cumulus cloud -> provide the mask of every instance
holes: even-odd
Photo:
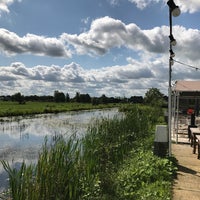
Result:
[[[66,93],[73,95],[78,91],[82,93],[88,93],[93,96],[99,96],[103,94],[110,96],[120,96],[143,95],[148,88],[154,86],[160,89],[165,94],[168,87],[168,68],[169,26],[156,27],[147,30],[143,30],[134,23],[126,24],[119,20],[107,16],[93,21],[89,30],[79,34],[73,34],[63,33],[59,38],[52,38],[30,34],[21,37],[16,34],[5,29],[0,29],[0,52],[7,55],[23,54],[27,53],[42,56],[63,57],[68,58],[75,54],[95,56],[100,56],[105,54],[114,48],[126,48],[135,51],[140,60],[136,60],[130,57],[126,59],[128,64],[111,66],[98,69],[87,70],[75,63],[63,66],[55,66],[57,65],[46,66],[40,65],[30,68],[19,62],[12,63],[10,66],[0,67],[0,86],[5,95],[14,93],[18,91],[26,95],[34,94],[41,95],[45,94],[49,95],[53,94],[54,90],[60,90]],[[198,52],[200,48],[200,31],[196,29],[190,29],[180,26],[173,26],[174,36],[177,41],[177,45],[174,49],[176,54],[176,59],[194,65],[198,64],[200,60]],[[199,73],[194,73],[193,69],[185,68],[176,62],[172,69],[172,74],[173,80],[182,79],[199,79]]]
[[[10,13],[8,12],[10,12],[9,7],[9,6],[15,2],[21,2],[21,0],[1,0],[0,3],[0,16],[2,12]]]
[[[149,51],[157,53],[163,53],[165,50],[165,45],[167,44],[166,33],[166,27],[160,28],[155,28],[151,30],[144,30],[140,29],[137,25],[132,23],[127,25],[122,22],[122,21],[111,18],[107,16],[106,17],[100,18],[93,21],[91,25],[90,30],[87,32],[82,33],[78,35],[76,34],[72,35],[65,33],[61,35],[61,39],[67,44],[73,46],[75,52],[78,54],[103,55],[111,49],[114,48],[119,48],[123,46],[137,51]]]
[[[176,32],[176,37],[178,42],[177,47],[176,47],[178,55],[185,59],[189,60],[191,62],[196,62],[200,60],[199,56],[200,42],[199,37],[200,39],[200,30],[194,29],[186,29],[185,27],[175,26],[174,29],[175,34]]]
[[[181,12],[185,13],[184,12],[194,13],[200,11],[200,1],[198,0],[183,1],[181,0],[174,0],[174,2],[180,7],[181,11]],[[142,10],[146,8],[150,5],[154,3],[158,3],[160,2],[165,4],[165,6],[168,0],[127,0],[130,2],[135,4],[137,8],[138,8]]]
[[[78,91],[82,93],[88,93],[93,96],[99,96],[103,94],[110,96],[120,96],[143,95],[150,87],[155,86],[159,88],[165,94],[168,87],[168,56],[169,40],[168,35],[169,31],[169,27],[165,26],[157,27],[147,30],[143,30],[135,24],[126,24],[119,20],[108,17],[104,17],[93,21],[89,30],[78,35],[72,35],[65,33],[58,38],[51,38],[29,34],[21,37],[12,32],[4,29],[0,29],[0,50],[8,55],[24,53],[49,56],[59,56],[67,58],[75,54],[95,55],[100,56],[108,52],[113,48],[126,47],[136,52],[140,60],[131,57],[127,58],[127,64],[104,67],[105,68],[87,70],[75,63],[63,66],[58,66],[54,65],[48,66],[39,65],[31,68],[26,66],[22,63],[18,62],[13,63],[9,66],[1,67],[0,74],[0,86],[5,95],[12,94],[18,91],[26,95],[33,94],[41,95],[45,94],[49,95],[53,94],[54,90],[60,90],[73,96]],[[173,26],[174,36],[177,40],[177,44],[174,48],[176,55],[175,59],[194,65],[198,64],[200,60],[198,52],[200,48],[200,31],[195,29],[187,29],[181,26]],[[186,68],[176,62],[172,69],[172,79],[196,79],[200,76],[192,69]]]
[[[194,13],[200,11],[200,1],[198,0],[192,0],[188,1],[176,0],[176,4],[180,6],[181,12],[185,12]]]
[[[159,54],[166,54],[168,50],[169,42],[168,33],[169,35],[169,27],[167,26],[156,27],[148,30],[143,30],[134,23],[129,24],[125,24],[121,21],[108,17],[104,17],[94,20],[92,24],[89,31],[82,33],[78,35],[71,35],[66,33],[62,34],[61,39],[69,45],[73,46],[74,51],[73,53],[81,54],[98,55],[102,55],[108,52],[113,48],[117,48],[124,47],[128,48],[138,53],[142,52],[148,54],[148,53]],[[181,26],[174,26],[174,35],[177,40],[178,44],[176,48],[178,49],[179,53],[191,60],[199,60],[198,49],[200,49],[200,34],[199,30],[191,29],[187,29]]]
[[[0,3],[0,12],[5,12],[9,13],[9,8],[8,10],[9,5],[13,3],[15,1],[13,0],[2,0]]]
[[[155,27],[151,29],[145,30],[142,29],[134,23],[126,24],[119,20],[106,16],[107,17],[100,18],[93,21],[89,30],[80,34],[72,34],[64,33],[57,38],[52,38],[30,34],[26,34],[25,36],[21,37],[16,34],[5,29],[0,29],[0,52],[9,56],[17,54],[30,54],[42,56],[61,57],[70,58],[74,55],[80,55],[101,56],[116,48],[121,48],[121,47],[133,50],[138,54],[152,54],[156,55],[161,54],[166,54],[168,50],[169,40],[168,36],[169,32],[169,27],[167,26]],[[179,53],[191,60],[199,60],[198,50],[200,47],[200,34],[199,30],[191,29],[187,29],[181,26],[173,26],[174,36],[177,40],[178,44],[176,48],[178,49]]]
[[[4,66],[0,67],[0,84],[2,95],[14,94],[18,91],[25,95],[30,95],[34,94],[39,95],[53,95],[55,90],[63,91],[65,93],[69,93],[72,98],[76,92],[84,93],[88,93],[92,96],[100,96],[104,94],[108,96],[121,96],[144,95],[147,90],[155,85],[162,92],[166,94],[168,86],[168,74],[169,70],[168,61],[168,56],[164,55],[156,56],[152,54],[148,56],[145,54],[138,60],[131,57],[127,57],[127,64],[123,65],[118,65],[100,68],[101,69],[85,69],[77,63],[73,63],[62,66],[51,65],[51,66],[38,65],[30,68],[19,62],[12,63],[10,66]],[[199,79],[200,72],[190,68],[185,67],[177,63],[172,66],[172,80],[185,79]]]
[[[67,58],[71,56],[71,55],[70,51],[67,51],[66,48],[60,40],[55,38],[48,38],[43,36],[39,36],[31,34],[28,34],[23,37],[21,37],[16,34],[5,29],[0,28],[0,51],[4,54],[8,55],[23,54],[21,53],[33,54],[43,56],[61,57],[65,57]]]
[[[84,54],[98,56],[103,55],[109,51],[114,48],[119,48],[123,47],[128,48],[136,52],[140,55],[150,54],[154,56],[159,55],[166,55],[168,51],[169,41],[168,35],[169,33],[169,27],[167,26],[156,27],[147,30],[143,30],[134,23],[129,24],[125,24],[121,21],[108,17],[105,17],[94,20],[92,23],[89,31],[76,35],[62,34],[61,39],[67,44],[73,46],[73,53],[80,54]],[[177,56],[183,58],[183,60],[187,59],[188,62],[200,61],[200,58],[198,52],[200,48],[200,31],[196,29],[187,29],[182,26],[173,26],[174,37],[176,38],[178,44],[174,48],[177,52]]]
[[[88,93],[92,96],[100,96],[103,94],[110,96],[114,96],[118,95],[121,96],[124,91],[127,95],[136,94],[132,91],[140,89],[147,89],[147,83],[151,80],[155,79],[155,68],[152,68],[153,63],[148,63],[145,65],[133,59],[129,58],[127,65],[121,66],[115,66],[105,67],[101,69],[95,69],[87,70],[75,63],[68,64],[62,67],[60,66],[37,66],[30,68],[19,62],[13,63],[9,66],[1,67],[0,74],[0,84],[1,88],[5,95],[14,93],[17,91],[21,92],[26,95],[35,94],[48,95],[52,95],[55,90],[60,90],[66,93],[68,92],[73,96],[78,91],[82,93]]]

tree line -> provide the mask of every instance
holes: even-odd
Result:
[[[60,91],[56,90],[53,95],[41,95],[43,96],[33,95],[25,96],[19,92],[16,93],[12,95],[0,96],[0,99],[4,101],[15,101],[21,103],[19,104],[23,104],[28,101],[32,101],[53,102],[58,102],[56,103],[63,102],[61,103],[67,102],[88,103],[92,103],[93,105],[111,103],[143,103],[155,105],[162,104],[167,101],[167,97],[158,90],[160,89],[155,88],[151,88],[145,93],[144,97],[142,96],[131,96],[130,98],[124,97],[108,97],[104,94],[99,97],[91,97],[88,93],[86,94],[82,94],[78,92],[77,91],[74,97],[70,97],[70,96],[67,92],[66,94]]]

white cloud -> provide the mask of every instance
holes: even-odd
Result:
[[[1,0],[0,5],[0,12],[5,12],[9,13],[9,8],[8,10],[9,5],[10,5],[15,1],[13,0]]]
[[[60,37],[67,45],[71,45],[75,51],[73,53],[81,54],[94,55],[103,55],[110,51],[111,49],[116,48],[125,47],[130,49],[136,52],[140,55],[150,54],[154,56],[165,54],[166,56],[169,48],[169,27],[167,26],[156,27],[148,30],[143,30],[135,24],[131,23],[126,25],[121,21],[109,17],[105,17],[94,20],[88,32],[81,33],[80,35],[70,35],[65,33]],[[181,26],[173,26],[173,34],[177,41],[177,46],[174,48],[177,53],[177,56],[184,60],[187,58],[188,62],[200,61],[200,58],[198,52],[200,48],[200,31],[196,29],[187,29]]]
[[[85,24],[88,24],[90,20],[90,17],[87,17],[81,20],[81,22]]]
[[[72,63],[63,67],[57,66],[37,66],[30,68],[26,67],[23,63],[17,62],[5,67],[1,67],[0,74],[0,81],[1,91],[1,95],[13,94],[17,92],[21,92],[25,95],[37,94],[38,95],[53,95],[54,90],[60,90],[66,93],[68,92],[73,96],[78,91],[82,93],[88,93],[92,96],[100,96],[105,93],[108,96],[121,96],[124,94],[128,95],[132,95],[140,89],[147,90],[147,83],[151,80],[155,79],[154,72],[155,69],[152,70],[151,63],[145,64],[129,58],[127,65],[121,66],[115,66],[107,67],[100,69],[85,70],[79,65],[75,63]]]
[[[129,0],[130,2],[136,4],[136,5],[139,9],[143,9],[147,7],[149,5],[153,3],[157,3],[161,0]]]
[[[196,29],[186,29],[185,27],[179,26],[174,26],[173,31],[174,29],[174,36],[177,40],[177,44],[175,48],[175,49],[177,53],[177,57],[181,58],[181,60],[185,60],[189,62],[190,63],[196,63],[200,61],[199,52],[198,54],[200,47],[200,39],[199,41],[200,35],[200,31]]]
[[[181,12],[185,13],[186,12],[192,13],[199,12],[200,10],[200,1],[198,0],[183,1],[181,0],[174,0],[175,4],[179,6],[181,10]],[[136,8],[143,9],[144,9],[150,5],[150,4],[157,3],[161,2],[164,3],[165,6],[168,0],[128,0],[129,2],[133,3],[138,7]]]
[[[69,93],[72,98],[77,91],[81,93],[88,93],[92,96],[100,96],[104,94],[108,96],[121,96],[144,95],[147,90],[152,87],[157,87],[159,90],[167,95],[169,66],[168,63],[168,54],[159,56],[152,54],[148,55],[145,53],[141,55],[140,60],[129,57],[126,65],[118,65],[96,69],[92,69],[88,70],[75,63],[68,64],[62,67],[53,65],[49,66],[44,66],[40,65],[30,68],[19,62],[13,63],[9,66],[2,66],[0,72],[0,79],[1,95],[15,94],[18,91],[25,95],[29,95],[33,94],[40,95],[53,95],[54,90],[59,90],[65,93]],[[172,80],[185,79],[199,79],[200,71],[195,71],[195,70],[181,65],[176,62],[172,67]],[[182,56],[181,59],[185,59]]]
[[[156,27],[147,30],[143,30],[135,24],[126,24],[119,20],[108,17],[103,17],[93,21],[89,30],[80,34],[75,35],[65,33],[57,38],[52,38],[30,34],[21,37],[16,34],[5,29],[0,29],[0,51],[8,56],[27,53],[42,56],[63,57],[68,58],[76,54],[99,56],[104,55],[112,49],[124,47],[135,51],[139,58],[139,60],[129,57],[126,64],[121,66],[117,65],[94,70],[87,70],[75,63],[72,63],[63,67],[54,65],[50,66],[44,66],[40,65],[30,68],[19,62],[5,67],[0,67],[0,86],[5,95],[14,93],[19,91],[26,95],[32,94],[43,95],[52,95],[55,90],[60,90],[66,93],[73,95],[78,91],[82,93],[88,93],[93,96],[99,96],[103,94],[110,96],[120,96],[143,95],[148,88],[155,86],[166,93],[168,86],[168,71],[169,27],[166,26]],[[196,29],[187,29],[181,26],[173,26],[173,34],[177,41],[177,45],[173,49],[176,55],[175,59],[199,67],[200,58],[198,53],[200,48],[200,31]],[[199,72],[176,63],[172,66],[172,74],[173,80],[178,79],[199,79]]]
[[[200,1],[198,0],[193,0],[187,1],[177,0],[175,1],[178,6],[180,6],[181,12],[187,12],[192,13],[200,11]]]
[[[2,12],[10,13],[8,12],[10,12],[9,7],[9,6],[15,2],[20,2],[23,0],[1,0],[0,3],[0,16]]]
[[[115,6],[119,4],[119,0],[106,0],[113,6]]]
[[[71,56],[71,54],[69,50],[68,52],[62,42],[58,39],[54,38],[48,38],[43,36],[39,36],[31,34],[28,34],[23,37],[19,37],[18,35],[5,29],[0,29],[0,51],[4,54],[8,55],[23,54],[23,53],[32,54],[43,56],[46,55],[46,56],[59,57],[65,57],[67,58]]]
[[[168,36],[169,32],[169,26],[156,27],[148,30],[143,30],[134,23],[126,24],[119,20],[108,17],[103,17],[93,21],[89,30],[78,35],[74,34],[63,33],[59,38],[52,38],[30,34],[26,34],[25,36],[21,37],[16,34],[5,29],[0,29],[0,52],[9,56],[17,54],[30,54],[42,56],[60,57],[69,58],[76,54],[81,55],[100,56],[105,54],[114,48],[119,48],[124,47],[133,50],[139,55],[151,54],[155,56],[168,53],[169,40]],[[179,54],[184,58],[186,58],[190,61],[200,61],[198,51],[200,48],[200,31],[195,29],[187,29],[181,26],[174,26],[173,29],[174,36],[177,40],[177,45],[175,48],[178,56]]]
[[[77,34],[71,35],[66,33],[62,34],[61,38],[67,44],[73,46],[75,52],[79,54],[102,55],[109,51],[112,48],[126,46],[124,47],[130,48],[137,51],[150,51],[158,53],[162,53],[165,51],[164,48],[167,42],[166,35],[166,28],[162,29],[160,28],[156,28],[148,31],[142,30],[135,24],[131,24],[125,25],[122,21],[118,20],[108,17],[104,17],[94,20],[92,23],[89,31],[79,34],[81,35],[75,35]]]

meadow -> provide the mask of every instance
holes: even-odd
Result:
[[[89,126],[85,137],[78,139],[75,134],[67,141],[61,136],[54,136],[51,141],[45,140],[42,150],[39,154],[39,158],[37,164],[28,166],[24,162],[19,169],[12,168],[6,161],[1,161],[9,176],[9,190],[5,192],[4,197],[16,200],[62,200],[66,199],[71,200],[138,200],[142,199],[157,200],[171,200],[171,188],[174,175],[176,171],[175,163],[172,157],[161,158],[153,155],[153,145],[155,125],[159,123],[164,123],[163,113],[161,108],[132,105],[125,108],[121,108],[125,113],[124,118],[104,119],[98,120],[93,125]]]
[[[117,104],[105,104],[93,105],[90,103],[66,103],[46,102],[36,102],[28,101],[24,104],[19,104],[18,102],[8,101],[0,101],[0,117],[11,116],[28,115],[39,114],[50,113],[54,113],[70,111],[87,110],[91,109],[95,109],[110,108],[120,106]]]

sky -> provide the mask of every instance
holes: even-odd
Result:
[[[78,92],[82,94],[88,93],[91,97],[105,95],[109,97],[120,97],[143,96],[151,88],[157,88],[164,94],[168,94],[169,74],[169,8],[165,0],[41,0],[0,0],[0,95],[12,95],[19,92],[25,95],[53,95],[55,90],[66,93],[73,97]],[[198,80],[200,76],[200,26],[199,22],[200,16],[200,0],[185,1],[181,0],[173,0],[181,8],[181,15],[172,19],[173,29],[173,35],[178,44],[173,48],[175,55],[171,73],[173,83],[177,80]]]

